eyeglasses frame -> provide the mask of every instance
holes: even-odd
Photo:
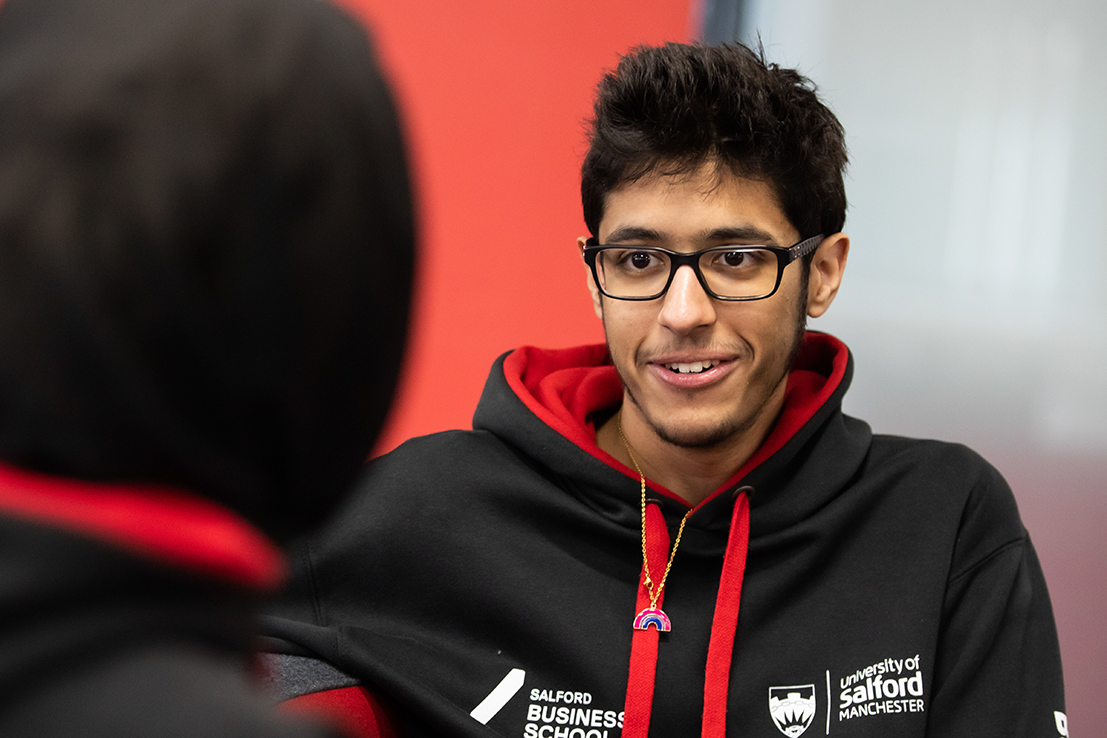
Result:
[[[645,301],[657,299],[666,294],[678,269],[682,266],[691,266],[702,288],[712,298],[724,301],[752,301],[771,297],[779,288],[784,270],[790,263],[811,253],[821,244],[825,237],[821,234],[800,241],[787,248],[757,244],[733,244],[711,247],[693,252],[678,252],[660,247],[619,244],[599,244],[594,236],[588,239],[583,250],[583,258],[590,268],[596,285],[602,294],[612,299],[635,301]],[[746,297],[736,297],[719,295],[710,289],[699,265],[699,259],[703,254],[715,251],[735,250],[753,247],[770,251],[776,256],[778,265],[777,276],[773,289],[765,295]],[[670,273],[664,287],[654,295],[629,297],[612,295],[603,288],[596,263],[599,252],[615,249],[648,251],[663,253],[670,258]]]

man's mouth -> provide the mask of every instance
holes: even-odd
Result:
[[[700,361],[702,362],[684,363],[671,363],[665,365],[668,370],[674,373],[681,374],[698,374],[708,370],[716,366],[717,362],[711,361]]]

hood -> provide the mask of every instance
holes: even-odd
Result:
[[[639,474],[599,448],[595,440],[596,419],[615,411],[623,398],[623,386],[603,344],[560,349],[521,348],[501,358],[502,372],[494,367],[473,420],[474,428],[488,430],[554,468],[563,465],[564,447],[532,422],[534,416],[558,436],[636,482]],[[738,486],[749,486],[758,491],[750,497],[754,509],[776,498],[771,489],[781,484],[780,475],[792,468],[795,457],[828,420],[840,411],[842,399],[852,378],[852,359],[846,345],[829,334],[807,331],[788,377],[783,410],[767,439],[751,459],[702,504],[692,520],[706,526],[708,519],[728,519],[732,500],[727,493]],[[665,488],[650,482],[651,495],[664,499],[667,509],[688,508],[681,499]],[[508,408],[521,402],[529,412],[512,412]]]
[[[300,0],[6,0],[0,7],[0,459],[22,469],[106,484],[171,486],[225,506],[281,541],[317,523],[351,485],[384,421],[403,353],[414,249],[412,203],[396,110],[361,26],[329,3]]]
[[[110,696],[112,709],[126,710],[127,701],[115,668],[137,654],[194,653],[212,663],[243,664],[255,641],[253,612],[282,576],[284,561],[279,551],[253,526],[214,503],[162,489],[80,483],[0,467],[0,597],[0,687],[6,696],[0,722],[6,725],[13,708],[56,694],[85,694],[85,685],[99,697]],[[180,664],[169,659],[158,663],[178,676]],[[224,679],[216,669],[204,673],[213,679]]]
[[[274,589],[284,581],[285,563],[280,551],[248,522],[215,503],[169,488],[93,483],[53,477],[0,465],[0,512],[5,518],[61,529],[85,539],[97,541],[201,578],[260,592]],[[14,567],[16,562],[36,558],[27,555],[7,557],[6,564]]]

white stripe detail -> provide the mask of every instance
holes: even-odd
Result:
[[[514,668],[504,678],[470,714],[475,719],[482,724],[487,724],[523,686],[525,678],[525,670]]]
[[[833,705],[831,701],[830,671],[826,670],[827,701],[826,712],[827,710],[826,726],[826,734],[828,737],[830,732],[831,712]]]

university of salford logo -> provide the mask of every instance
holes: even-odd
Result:
[[[813,720],[817,709],[814,684],[799,686],[782,686],[769,688],[769,710],[775,724],[782,733],[790,738],[795,738],[805,732]]]

